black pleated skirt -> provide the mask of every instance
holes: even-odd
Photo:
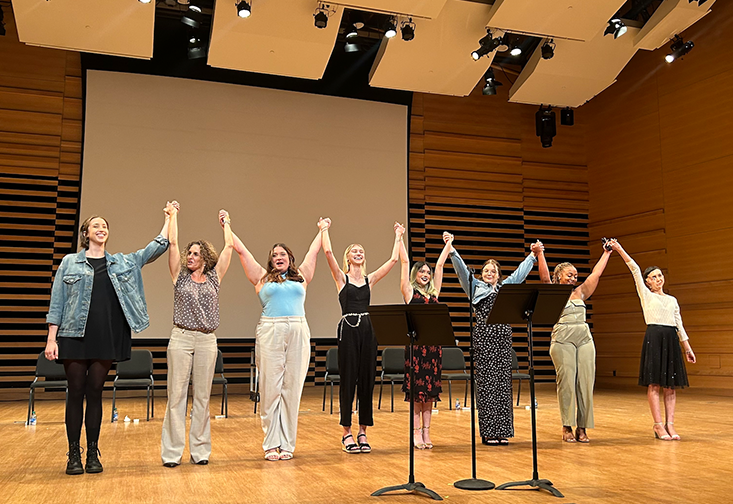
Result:
[[[659,385],[665,388],[683,388],[689,386],[683,354],[675,327],[659,325],[648,325],[645,335],[641,355],[639,378],[639,385],[646,386],[653,384]]]

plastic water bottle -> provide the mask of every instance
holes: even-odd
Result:
[[[37,422],[37,418],[36,413],[37,412],[33,411],[30,418],[29,423],[29,425],[34,426],[35,426]]]
[[[112,422],[117,422],[118,420],[118,412],[117,408],[115,408],[113,409],[112,418]]]
[[[461,408],[461,404],[459,399],[457,399],[456,402],[455,406],[455,410],[459,411],[463,408]]]

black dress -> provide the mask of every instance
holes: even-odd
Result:
[[[377,343],[368,312],[370,301],[370,289],[367,277],[366,283],[358,287],[348,282],[350,277],[346,274],[346,284],[338,294],[343,316],[338,325],[338,360],[340,380],[339,394],[340,406],[340,426],[351,426],[352,409],[355,393],[359,401],[359,425],[373,426],[373,393],[376,375],[377,357]]]
[[[94,279],[88,316],[84,336],[80,338],[68,337],[58,337],[58,360],[82,360],[91,359],[121,361],[129,360],[131,355],[131,330],[122,310],[121,306],[107,271],[106,258],[95,258],[87,257],[87,261],[94,269]]]
[[[511,326],[506,324],[497,324],[487,325],[485,321],[491,312],[499,290],[495,290],[475,305],[474,349],[475,379],[480,432],[483,438],[504,438],[513,437],[513,421],[511,367],[512,332]]]
[[[442,346],[435,346],[415,345],[413,351],[413,360],[412,365],[414,369],[415,380],[414,401],[421,403],[440,401],[439,395],[442,391],[441,379],[442,369]],[[409,347],[405,347],[405,378],[402,389],[405,394],[405,401],[410,401]],[[409,304],[426,304],[439,303],[435,296],[426,297],[414,288],[413,297]]]

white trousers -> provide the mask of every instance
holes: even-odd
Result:
[[[259,388],[261,407],[261,422],[265,437],[262,446],[265,451],[276,448],[293,453],[296,444],[298,413],[303,388],[310,360],[310,331],[305,317],[263,317],[259,321],[256,333],[256,364],[259,371]]]
[[[210,417],[209,404],[213,378],[217,355],[217,344],[215,334],[187,330],[174,326],[167,350],[167,404],[161,439],[161,456],[163,463],[171,462],[180,464],[185,446],[185,433],[188,384],[191,379],[193,386],[193,402],[189,440],[189,451],[193,461],[209,460],[211,452]]]

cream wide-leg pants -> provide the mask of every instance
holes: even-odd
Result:
[[[262,446],[265,451],[276,448],[290,452],[294,451],[296,442],[299,406],[310,359],[310,331],[305,317],[296,316],[278,317],[268,317],[262,316],[256,329],[256,364],[259,371],[259,388],[261,407],[261,422],[265,437]]]
[[[161,456],[163,463],[171,462],[180,464],[185,446],[186,409],[189,380],[193,382],[193,403],[189,436],[189,449],[192,461],[197,462],[210,459],[211,452],[210,415],[209,404],[210,396],[217,355],[217,345],[215,333],[205,333],[173,327],[167,351],[167,404],[161,439]]]

